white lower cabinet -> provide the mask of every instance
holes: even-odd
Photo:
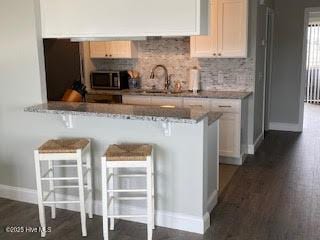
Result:
[[[206,100],[208,99],[198,98],[184,98],[183,101],[183,106],[186,107],[201,107],[207,109],[211,108],[210,107],[210,101]]]
[[[151,105],[151,97],[143,96],[138,96],[124,95],[126,96],[122,96],[122,102],[123,104],[140,105]]]
[[[182,98],[168,97],[151,97],[151,104],[157,106],[162,106],[166,105],[168,106],[183,107],[183,100]]]
[[[219,137],[220,145],[220,155],[223,156],[232,157],[236,157],[234,158],[240,157],[240,120],[239,115],[241,114],[233,113],[224,113],[222,117],[220,119],[220,139]]]
[[[127,104],[144,105],[172,105],[178,107],[197,107],[206,109],[217,112],[222,112],[223,114],[220,120],[219,144],[220,160],[223,163],[241,165],[243,162],[243,158],[247,150],[247,131],[248,127],[247,118],[248,110],[247,103],[248,105],[247,99],[219,99],[197,98],[164,97],[133,96],[123,96],[123,103]]]

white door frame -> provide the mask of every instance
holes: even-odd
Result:
[[[266,19],[266,29],[265,38],[266,44],[270,45],[265,47],[264,74],[264,95],[263,116],[263,129],[265,130],[269,130],[270,120],[270,107],[271,103],[270,99],[272,74],[273,60],[273,52],[274,30],[274,10],[268,6],[267,10]],[[267,65],[268,61],[268,49],[270,49],[270,53],[269,66],[269,70]],[[269,16],[271,16],[271,32],[269,32]],[[266,99],[266,92],[270,93],[268,99]],[[268,74],[269,78],[270,79],[266,79]],[[271,35],[269,39],[269,34],[271,34]],[[270,38],[270,43],[268,41]],[[267,80],[268,80],[268,85],[267,84]],[[267,108],[265,107],[268,106]]]
[[[304,31],[303,44],[302,59],[300,83],[300,96],[299,117],[299,131],[303,131],[304,113],[304,107],[305,89],[307,77],[306,78],[307,73],[306,71],[307,51],[307,42],[308,28],[310,16],[311,11],[312,12],[320,12],[320,7],[315,7],[313,8],[307,8],[305,9],[304,20]]]

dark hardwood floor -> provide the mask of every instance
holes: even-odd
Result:
[[[269,132],[255,156],[250,156],[244,166],[240,167],[220,197],[218,205],[212,213],[212,226],[204,236],[157,227],[154,234],[154,240],[167,239],[214,240],[313,240],[320,239],[320,106],[306,105],[305,128],[303,134],[284,132]],[[0,226],[13,225],[19,225],[38,226],[38,217],[37,206],[35,205],[0,199]],[[78,213],[58,209],[56,220],[47,219],[47,225],[52,227],[53,232],[47,235],[47,239],[81,239],[80,220]],[[111,240],[138,240],[146,239],[146,227],[142,224],[120,221],[116,227],[116,231],[111,233]],[[102,222],[101,217],[95,216],[93,220],[88,220],[88,240],[102,239]],[[15,239],[40,239],[39,234],[27,233],[16,234],[6,233],[0,228],[0,240]],[[47,209],[47,216],[49,216],[49,209]]]

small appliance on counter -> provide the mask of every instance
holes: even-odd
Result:
[[[129,79],[129,75],[127,71],[94,71],[92,72],[91,73],[91,89],[98,90],[117,90],[128,89],[129,85],[128,81]]]
[[[190,69],[189,86],[188,90],[193,92],[194,93],[198,93],[196,92],[200,91],[200,72],[198,68],[197,67],[193,67],[195,68]]]

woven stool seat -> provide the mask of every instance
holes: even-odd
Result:
[[[89,144],[89,140],[85,139],[58,139],[56,140],[50,140],[45,143],[38,149],[40,153],[44,154],[49,153],[76,153],[78,149],[83,149]]]
[[[110,145],[105,155],[106,156],[108,161],[146,161],[148,156],[151,156],[152,152],[152,145],[144,144],[123,144],[119,145]]]

